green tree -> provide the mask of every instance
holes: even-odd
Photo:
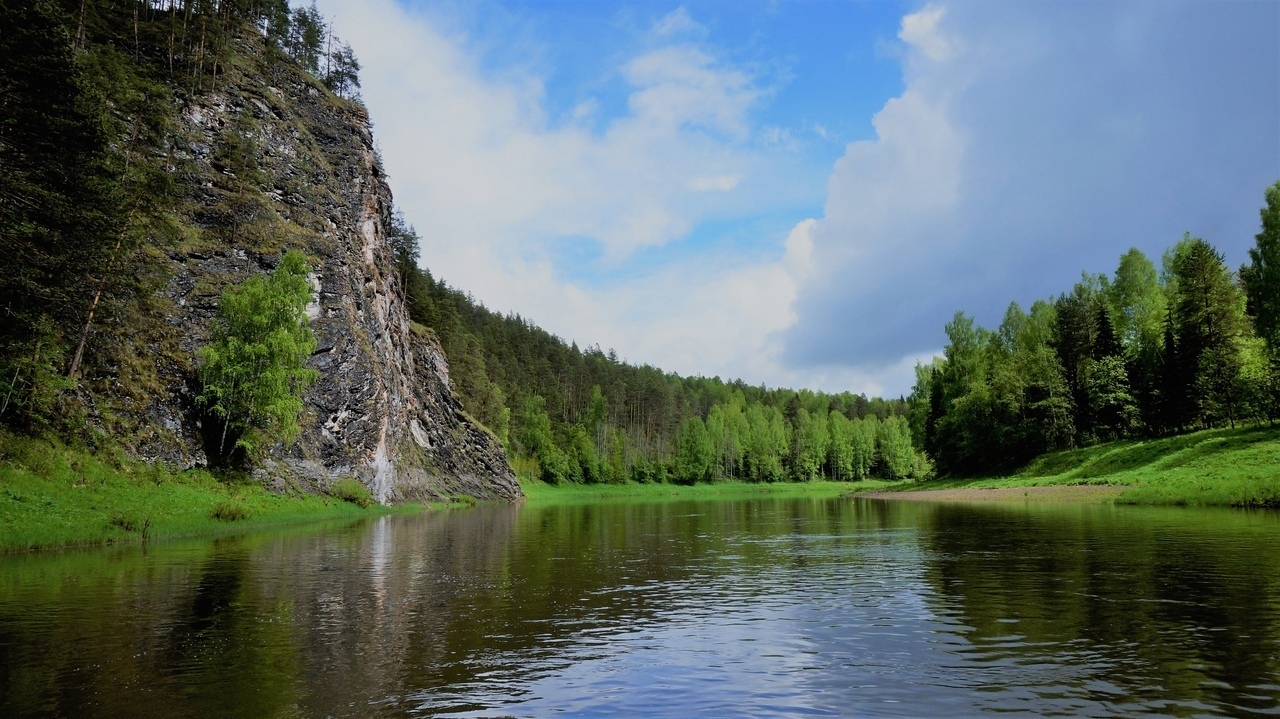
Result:
[[[878,428],[876,439],[877,449],[881,462],[881,466],[887,478],[898,479],[910,477],[916,467],[916,457],[911,443],[909,426],[905,418],[897,416],[885,419]]]
[[[825,412],[811,414],[806,408],[801,407],[798,411],[794,426],[794,461],[795,478],[804,481],[812,481],[819,476],[828,452],[830,439]]]
[[[689,484],[710,479],[714,456],[714,448],[710,436],[702,419],[696,416],[690,416],[683,421],[678,436],[678,446],[675,458],[675,475],[678,480]]]
[[[223,424],[216,455],[221,462],[228,458],[226,440],[232,435],[236,447],[250,454],[266,442],[291,441],[299,434],[298,416],[302,408],[301,392],[318,377],[318,372],[305,366],[316,344],[304,312],[313,295],[307,276],[311,268],[303,254],[290,250],[269,276],[254,276],[224,290],[220,300],[218,318],[211,329],[211,343],[200,349],[202,392],[197,400]]]
[[[854,421],[849,419],[839,411],[831,410],[828,419],[827,425],[829,433],[828,460],[834,478],[841,480],[848,480],[855,477],[853,459]]]
[[[1177,423],[1182,426],[1196,423],[1213,426],[1225,419],[1233,423],[1238,415],[1240,397],[1239,376],[1242,365],[1238,344],[1239,335],[1244,327],[1244,299],[1223,262],[1223,256],[1205,241],[1188,235],[1174,249],[1170,263],[1171,307],[1176,346],[1176,371],[1184,377],[1189,400],[1178,405]]]
[[[1165,309],[1165,300],[1154,263],[1137,248],[1131,248],[1121,258],[1113,279],[1108,288],[1107,297],[1116,336],[1130,358],[1157,350],[1161,344]]]
[[[1266,206],[1260,211],[1262,231],[1255,236],[1255,246],[1249,250],[1249,262],[1240,268],[1240,277],[1247,300],[1248,313],[1254,320],[1257,334],[1267,342],[1273,352],[1280,352],[1280,180],[1268,187],[1265,193]]]
[[[852,469],[852,475],[854,479],[860,480],[869,478],[877,460],[876,449],[876,441],[879,430],[880,421],[873,415],[853,421],[850,450]]]
[[[1102,441],[1109,441],[1127,436],[1137,427],[1138,409],[1129,387],[1128,375],[1122,358],[1118,355],[1109,355],[1088,365],[1084,380],[1089,401],[1093,428]]]

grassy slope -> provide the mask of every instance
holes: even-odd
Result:
[[[912,491],[961,488],[988,488],[1092,484],[1128,486],[1118,501],[1122,503],[1254,507],[1280,507],[1280,427],[1252,427],[1217,429],[1164,438],[1121,441],[1042,455],[1013,476],[984,478],[948,478],[919,483],[871,480],[857,483],[830,482],[760,484],[735,482],[686,486],[663,484],[584,485],[551,486],[521,474],[521,485],[530,501],[584,501],[620,497],[657,498],[771,494],[819,495],[882,490]]]
[[[913,485],[895,484],[893,488],[909,491],[966,487],[1005,487],[1079,484],[1125,485],[1131,487],[1117,500],[1122,503],[1254,507],[1280,507],[1280,428],[1263,426],[1217,429],[1164,438],[1144,440],[1126,440],[1041,455],[1013,476],[975,479],[942,479]]]
[[[276,495],[249,481],[227,481],[201,470],[175,472],[117,457],[98,456],[45,441],[0,434],[0,552],[237,532],[267,526],[332,518],[356,518],[394,511],[412,511],[420,508],[414,505],[392,509],[376,505],[366,508],[331,497]]]

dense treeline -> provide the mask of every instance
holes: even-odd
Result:
[[[234,57],[233,43],[253,32],[265,38],[267,52],[295,58],[339,95],[354,96],[360,67],[349,47],[335,39],[314,6],[291,10],[286,0],[143,0],[106,3],[83,0],[0,0],[0,186],[0,250],[6,269],[0,276],[0,422],[25,431],[83,432],[85,411],[97,389],[119,392],[120,387],[96,387],[94,382],[119,375],[119,366],[141,361],[129,355],[127,338],[153,313],[148,306],[165,280],[162,251],[184,233],[175,212],[189,178],[167,139],[178,121],[175,100],[218,89]],[[250,147],[232,128],[212,158],[233,184],[251,185],[255,176]],[[243,189],[223,205],[235,233],[235,202],[248,203]]]
[[[1013,302],[996,330],[985,329],[961,312],[945,327],[948,340],[943,357],[917,369],[917,381],[910,399],[913,436],[942,472],[967,474],[1011,468],[1044,451],[1129,437],[1164,434],[1280,417],[1280,182],[1267,188],[1261,228],[1247,263],[1235,274],[1225,265],[1223,255],[1205,240],[1188,235],[1164,253],[1160,270],[1137,248],[1124,253],[1113,276],[1085,274],[1069,293],[1033,303],[1027,312]]]
[[[451,377],[467,411],[502,439],[517,468],[555,482],[683,481],[812,479],[821,476],[855,479],[875,473],[897,477],[914,476],[928,470],[911,445],[904,401],[875,399],[849,393],[831,394],[765,388],[717,378],[681,377],[650,366],[633,366],[596,346],[582,349],[542,330],[521,316],[496,314],[417,266],[418,237],[399,215],[391,233],[413,320],[436,330],[450,363]]]

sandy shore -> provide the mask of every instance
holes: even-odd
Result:
[[[1128,488],[1123,486],[1078,485],[1042,486],[993,488],[961,488],[917,491],[856,493],[848,496],[877,499],[916,501],[970,502],[974,501],[1009,502],[1023,501],[1034,502],[1067,502],[1100,503],[1112,501]]]

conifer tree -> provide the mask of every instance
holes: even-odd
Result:
[[[1255,246],[1249,250],[1249,262],[1240,268],[1240,277],[1247,299],[1248,314],[1254,318],[1256,331],[1268,344],[1273,352],[1280,353],[1280,180],[1268,187],[1265,193],[1266,206],[1260,211],[1262,229],[1255,237]]]

